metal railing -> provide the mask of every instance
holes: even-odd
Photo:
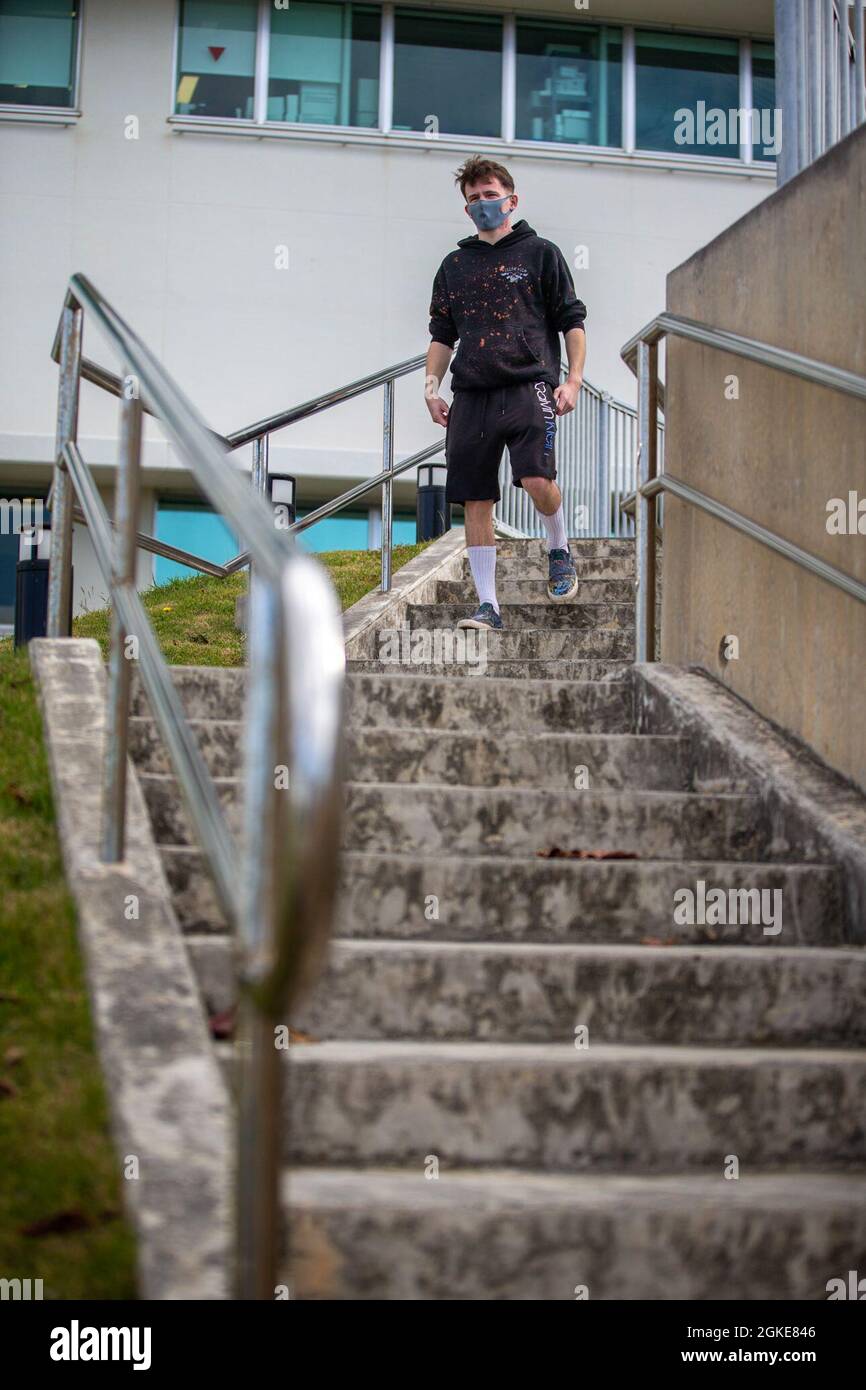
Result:
[[[227,463],[223,447],[148,348],[87,279],[79,274],[70,278],[53,351],[60,364],[48,610],[48,636],[69,636],[73,520],[84,519],[112,601],[101,855],[105,862],[119,862],[125,851],[126,775],[133,659],[170,756],[190,820],[211,868],[219,899],[235,935],[239,996],[235,1286],[239,1298],[273,1298],[278,1259],[281,1065],[274,1032],[327,942],[336,874],[341,798],[342,694],[345,663],[341,618],[333,591],[319,564],[277,533],[268,507]],[[135,587],[135,549],[146,540],[135,531],[141,466],[142,412],[159,419],[211,504],[244,536],[253,564],[250,590],[248,695],[245,726],[243,831],[240,849],[229,832],[214,786]],[[76,440],[80,380],[90,380],[120,397],[120,448],[113,527]],[[117,378],[81,356],[84,311],[102,327],[122,361],[125,375]],[[188,564],[197,558],[175,551]]]
[[[584,379],[574,411],[557,419],[556,446],[557,480],[561,489],[567,529],[570,536],[626,537],[634,535],[633,519],[622,510],[623,499],[634,491],[637,430],[637,411]],[[525,489],[512,487],[510,467],[506,454],[500,472],[501,501],[496,506],[494,518],[519,536],[544,536],[544,525]],[[664,447],[664,423],[659,419],[657,447],[662,458]],[[567,376],[567,367],[561,365],[561,380]]]
[[[776,98],[782,113],[783,138],[777,164],[777,180],[780,186],[866,120],[866,73],[864,69],[864,0],[841,0],[775,0]]]
[[[674,314],[660,313],[621,348],[621,357],[638,378],[638,435],[636,492],[623,505],[635,504],[636,534],[636,661],[645,662],[655,660],[656,614],[656,498],[667,491],[771,549],[862,602],[866,602],[866,585],[736,511],[659,469],[656,428],[650,428],[650,421],[655,421],[662,390],[658,377],[658,344],[665,336],[675,336],[735,355],[807,381],[866,401],[866,378],[836,366]]]

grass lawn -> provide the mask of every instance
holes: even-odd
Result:
[[[224,579],[202,575],[174,580],[141,596],[166,659],[172,664],[238,666],[245,663],[245,638],[234,626],[235,602],[247,585],[247,575],[240,574]],[[336,587],[341,606],[345,610],[378,585],[380,577],[380,556],[378,551],[342,551],[319,554],[318,558],[325,564]],[[75,636],[96,638],[107,657],[109,634],[109,613],[107,609],[86,614],[75,621]],[[402,545],[393,548],[393,571],[404,565],[423,549],[425,545]]]
[[[0,1278],[43,1279],[45,1298],[134,1298],[134,1238],[122,1215],[120,1163],[109,1136],[107,1106],[92,1035],[85,983],[76,940],[74,907],[65,887],[40,719],[26,651],[14,652],[11,640],[0,641]],[[146,592],[144,602],[167,660],[174,664],[241,665],[244,659],[243,637],[234,629],[234,601],[247,582],[242,575],[223,580],[198,575]],[[379,583],[379,552],[337,552],[320,557],[331,572],[344,610]],[[98,638],[107,654],[108,611],[90,613],[75,622],[75,635]],[[394,570],[408,562],[423,546],[401,546],[394,549]]]

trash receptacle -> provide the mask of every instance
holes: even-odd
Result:
[[[416,501],[416,538],[418,542],[435,539],[451,528],[451,509],[445,498],[446,466],[440,463],[426,463],[418,466]]]
[[[14,626],[14,644],[16,648],[26,644],[34,637],[44,637],[47,632],[48,590],[51,538],[50,515],[46,512],[40,526],[22,526],[19,537],[19,557],[16,569],[16,592]],[[71,631],[71,608],[72,582],[70,582],[70,611],[69,618]]]

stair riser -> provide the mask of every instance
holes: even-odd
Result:
[[[633,580],[629,579],[580,578],[578,594],[564,604],[552,605],[547,593],[547,577],[502,579],[497,568],[497,599],[500,605],[524,604],[543,608],[545,614],[554,606],[565,608],[590,604],[634,604],[635,593]],[[474,604],[477,600],[476,590],[471,578],[460,580],[438,581],[435,600],[440,604]]]
[[[617,558],[626,562],[633,561],[635,550],[635,539],[621,538],[569,538],[569,548],[576,561],[584,561],[594,558]],[[523,538],[499,538],[496,542],[498,558],[510,560],[515,559],[526,562],[531,560],[546,561],[548,547],[546,539],[542,537]]]
[[[776,866],[702,861],[687,862],[593,861],[440,857],[429,859],[349,852],[343,856],[334,931],[335,937],[566,944],[671,942],[682,946],[709,943],[767,945],[762,926],[745,921],[720,925],[675,923],[675,892],[701,881],[729,892],[737,889],[783,892],[783,931],[771,941],[782,946],[843,944],[841,893],[838,872],[830,866]],[[225,930],[199,851],[165,849],[163,859],[180,919],[187,931]],[[434,898],[438,917],[428,916]]]
[[[557,632],[564,630],[576,635],[585,632],[595,632],[610,629],[633,633],[635,617],[634,603],[524,603],[506,604],[498,594],[500,612],[506,633],[518,628],[542,628],[546,631]],[[444,628],[453,629],[477,608],[477,598],[473,595],[467,602],[408,605],[406,622],[412,630],[436,631]]]
[[[334,942],[329,966],[311,995],[292,1014],[292,1025],[317,1040],[414,1040],[547,1043],[572,1041],[576,1024],[588,1027],[590,1040],[602,1043],[732,1046],[852,1047],[866,1044],[866,955],[752,949],[643,947],[599,951],[445,946],[416,947]],[[188,941],[202,992],[212,1013],[234,1002],[235,986],[228,938],[210,937]]]
[[[517,660],[509,661],[489,660],[483,665],[447,665],[421,662],[397,666],[393,663],[367,659],[352,659],[347,662],[347,669],[351,674],[392,675],[397,671],[410,675],[439,678],[446,674],[450,677],[471,678],[476,682],[494,683],[500,680],[529,680],[588,683],[592,682],[631,681],[632,662],[621,660]]]
[[[346,730],[346,767],[348,780],[483,786],[545,786],[558,791],[573,789],[576,777],[584,777],[593,789],[687,790],[689,780],[688,746],[684,741],[646,736],[584,736],[550,735],[533,739],[486,739],[478,735],[418,730],[373,730],[351,727]],[[210,772],[215,777],[240,776],[242,762],[241,725],[207,722],[192,726]],[[131,725],[131,754],[142,771],[164,775],[172,772],[169,757],[153,724],[137,719]]]
[[[444,676],[459,674],[462,668],[484,667],[488,662],[536,660],[552,661],[594,658],[605,660],[634,660],[634,632],[614,628],[537,628],[521,627],[511,630],[457,630],[455,620],[435,623],[414,633],[395,627],[371,630],[356,640],[354,660],[379,661],[394,673],[411,673],[421,664],[434,664],[437,674]],[[467,616],[464,609],[457,616]]]
[[[441,666],[429,673],[396,671],[390,662],[383,673],[352,673],[346,680],[346,721],[374,727],[478,728],[517,732],[631,732],[633,728],[633,698],[630,678],[618,689],[594,686],[592,670],[613,671],[619,676],[631,677],[628,663],[578,662],[551,665],[551,675],[530,686],[524,678],[530,673],[518,662],[518,684],[471,686],[448,681]],[[190,678],[181,667],[173,673],[188,719],[237,721],[243,717],[245,671],[230,669],[207,671]],[[133,715],[148,716],[149,712],[137,679],[133,683]]]
[[[501,684],[491,681],[450,681],[442,678],[441,669],[435,678],[412,675],[355,674],[348,679],[346,694],[347,721],[359,727],[392,729],[399,727],[524,734],[551,732],[596,733],[626,733],[632,731],[633,703],[631,679],[601,686],[588,680],[576,685],[571,679],[530,681],[518,679]]]
[[[600,793],[579,790],[567,795],[520,789],[447,788],[349,783],[346,787],[343,843],[345,848],[372,851],[508,855],[533,854],[552,845],[567,849],[622,851],[652,858],[761,858],[768,834],[756,798],[703,796],[672,793]],[[142,775],[141,780],[158,844],[193,844],[185,811],[174,779]],[[238,836],[241,826],[240,782],[215,784],[231,832]]]
[[[577,1286],[585,1286],[590,1300],[757,1300],[826,1300],[828,1281],[853,1268],[863,1270],[866,1245],[866,1210],[853,1197],[821,1212],[762,1206],[760,1195],[746,1209],[718,1199],[711,1202],[640,1201],[625,1192],[619,1202],[521,1206],[517,1183],[510,1202],[492,1211],[481,1195],[472,1206],[448,1201],[453,1187],[446,1168],[430,1186],[442,1191],[436,1208],[384,1210],[355,1202],[318,1201],[320,1188],[312,1190],[304,1169],[291,1176],[291,1234],[294,1256],[285,1274],[293,1299],[388,1300],[494,1300],[575,1301]],[[424,1181],[424,1168],[417,1163],[418,1182]]]
[[[451,1059],[420,1054],[407,1059],[387,1050],[381,1057],[348,1063],[328,1058],[326,1049],[311,1045],[292,1048],[292,1084],[286,1097],[285,1158],[296,1163],[415,1165],[421,1172],[426,1155],[437,1155],[442,1165],[528,1167],[545,1171],[647,1173],[715,1168],[721,1185],[727,1156],[735,1154],[744,1170],[777,1164],[840,1170],[866,1162],[866,1058],[836,1053],[832,1061],[775,1059],[739,1061],[733,1050],[712,1064],[672,1048],[666,1061],[640,1057],[593,1059],[592,1046],[566,1060],[513,1060],[508,1055],[472,1057],[464,1049]]]
[[[344,840],[345,848],[397,852],[495,854],[534,853],[549,848],[637,852],[643,857],[760,858],[767,841],[757,800],[737,797],[701,797],[668,793],[597,793],[578,790],[569,795],[521,790],[436,788],[350,784],[347,788]]]

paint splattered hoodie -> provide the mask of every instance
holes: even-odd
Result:
[[[525,220],[519,221],[508,235],[491,245],[475,235],[463,239],[443,261],[435,277],[430,308],[430,337],[452,348],[459,338],[459,347],[451,367],[453,390],[489,389],[519,382],[545,380],[552,388],[559,384],[561,352],[559,334],[583,325],[587,308],[576,296],[570,270],[558,246],[538,236]]]

